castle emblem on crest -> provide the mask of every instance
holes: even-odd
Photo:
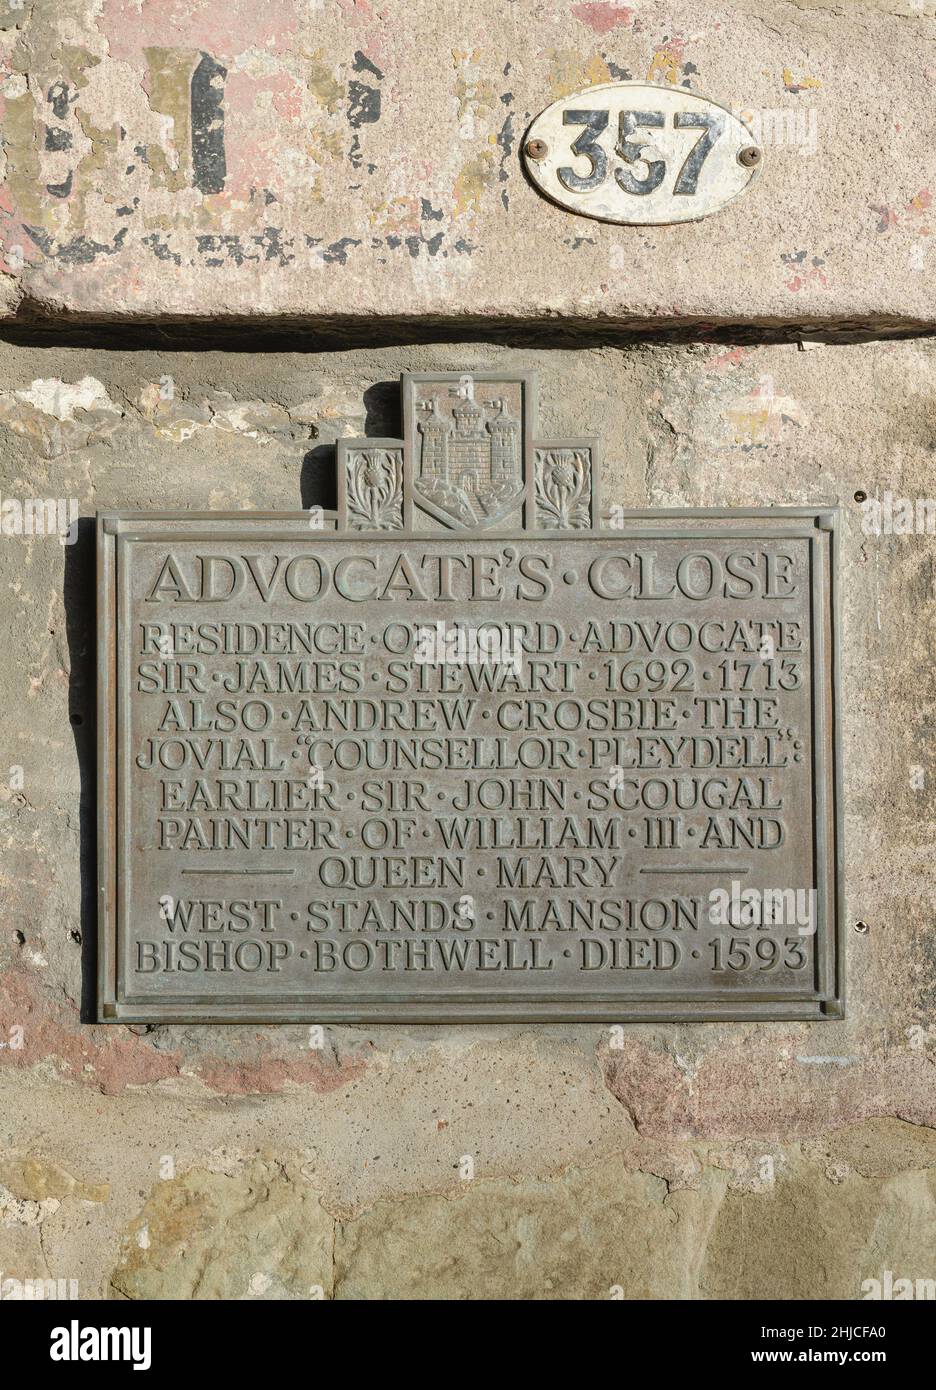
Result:
[[[520,421],[510,416],[506,397],[498,397],[493,403],[493,411],[475,399],[470,379],[453,392],[455,399],[448,413],[443,414],[438,394],[416,404],[420,442],[414,487],[425,502],[465,526],[483,525],[489,518],[500,517],[521,499],[522,487]]]
[[[536,375],[528,373],[403,373],[402,380],[404,439],[347,439],[338,442],[339,527],[354,530],[428,530],[435,524],[462,531],[587,529],[600,526],[597,498],[597,442],[593,439],[536,441]]]

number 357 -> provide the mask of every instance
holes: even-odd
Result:
[[[623,110],[619,116],[617,141],[613,151],[624,162],[614,168],[613,177],[623,192],[638,196],[650,194],[662,184],[667,172],[666,161],[655,148],[645,156],[641,152],[653,139],[635,140],[631,138],[638,132],[665,128],[665,117],[661,111]],[[609,175],[609,160],[606,151],[598,142],[609,123],[609,111],[573,109],[563,112],[563,125],[585,127],[571,145],[572,154],[589,160],[588,172],[580,173],[570,166],[561,167],[556,171],[560,182],[571,192],[585,192],[599,187]],[[725,129],[725,117],[722,113],[676,112],[673,118],[674,127],[679,130],[696,130],[700,133],[677,173],[673,189],[675,195],[691,196],[696,193],[701,170],[707,157]],[[647,171],[639,178],[636,166],[643,163]]]

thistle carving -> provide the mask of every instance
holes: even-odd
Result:
[[[536,450],[535,465],[535,492],[538,524],[547,529],[588,529],[591,525],[590,507],[591,491],[591,463],[589,450],[574,448]]]
[[[402,451],[375,448],[351,452],[347,461],[347,511],[349,528],[359,530],[388,529],[402,529],[403,522],[402,511]]]

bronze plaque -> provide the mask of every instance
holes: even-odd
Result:
[[[842,1016],[840,809],[836,683],[836,510],[649,511],[599,506],[596,440],[537,440],[532,374],[409,375],[403,379],[404,438],[341,442],[338,511],[301,513],[106,513],[99,515],[99,1017],[108,1021],[779,1020]]]

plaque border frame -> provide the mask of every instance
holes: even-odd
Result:
[[[126,920],[118,911],[123,857],[119,821],[125,812],[118,800],[118,749],[128,704],[117,691],[121,604],[120,557],[126,542],[184,537],[188,540],[236,537],[236,522],[254,539],[290,539],[310,533],[309,514],[295,511],[160,511],[110,510],[97,512],[97,1019],[109,1023],[283,1024],[288,1023],[396,1024],[497,1023],[780,1022],[842,1019],[845,1011],[844,817],[841,745],[840,564],[839,508],[833,504],[808,507],[619,509],[630,539],[703,539],[719,521],[740,539],[789,538],[810,539],[810,613],[813,642],[812,693],[813,736],[811,749],[816,800],[813,834],[817,884],[823,884],[816,956],[817,988],[804,995],[731,992],[730,1000],[675,993],[625,1002],[618,997],[492,993],[483,998],[387,992],[375,998],[221,1002],[203,997],[146,1003],[121,998],[118,973],[119,933]],[[317,540],[347,542],[356,535],[368,543],[470,540],[491,543],[612,539],[615,528],[603,526],[566,531],[481,532],[470,537],[449,528],[352,533],[336,530],[338,511],[324,510]],[[743,524],[767,520],[773,525],[749,536]],[[820,545],[823,532],[828,535],[827,566]]]

